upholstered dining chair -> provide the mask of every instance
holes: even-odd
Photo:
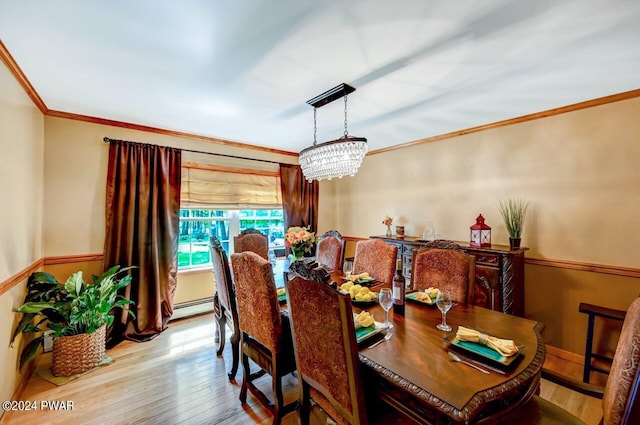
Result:
[[[232,332],[230,339],[230,343],[232,348],[232,366],[228,374],[229,380],[233,380],[237,372],[239,361],[239,346],[240,336],[238,314],[235,291],[226,252],[217,237],[213,236],[210,239],[212,265],[216,287],[216,292],[214,296],[214,310],[216,318],[218,342],[217,356],[221,356],[225,346],[226,334],[226,326],[229,325]]]
[[[633,301],[627,312],[614,356],[609,376],[604,388],[585,383],[565,377],[555,372],[543,369],[542,377],[553,382],[584,394],[602,399],[603,416],[600,423],[604,425],[625,425],[640,424],[640,403],[636,397],[640,389],[639,367],[640,363],[640,297]],[[509,425],[514,424],[521,425],[556,424],[560,425],[585,424],[580,420],[554,404],[535,395],[526,405],[514,411],[500,422]]]
[[[463,303],[472,303],[472,294],[475,277],[475,257],[464,252],[461,247],[453,242],[439,240],[437,244],[413,251],[412,271],[411,284],[413,289],[420,290],[433,287],[443,290],[449,290],[453,300]]]
[[[319,237],[316,247],[316,261],[329,270],[342,271],[345,252],[345,241],[337,230],[329,230]]]
[[[356,245],[353,264],[353,274],[357,273],[368,272],[370,276],[388,286],[391,284],[396,267],[396,262],[398,254],[398,247],[387,243],[380,239],[375,238],[371,239],[358,241]]]
[[[234,252],[237,253],[248,251],[254,252],[263,258],[268,259],[269,244],[267,236],[258,230],[253,228],[249,228],[242,231],[239,235],[234,237]]]
[[[308,425],[310,421],[311,400],[338,424],[368,424],[375,418],[375,423],[386,424],[415,423],[387,406],[376,402],[369,394],[365,397],[365,385],[363,381],[357,347],[351,301],[350,297],[342,294],[325,283],[312,279],[310,275],[303,277],[296,273],[290,273],[290,280],[286,282],[288,307],[290,314],[298,372],[300,404],[299,412],[301,424]],[[373,401],[368,407],[364,402],[368,399]],[[376,412],[370,411],[375,407]]]
[[[296,402],[284,405],[282,382],[284,376],[296,370],[290,327],[288,318],[281,313],[271,263],[253,252],[232,253],[231,259],[237,298],[240,334],[241,357],[243,369],[243,377],[239,399],[242,404],[246,403],[247,391],[251,392],[274,416],[273,424],[278,425],[284,415],[294,410],[297,404]],[[266,373],[270,374],[272,378],[273,401],[269,400],[265,394],[256,387],[253,381]],[[250,359],[261,368],[258,372],[251,373]]]

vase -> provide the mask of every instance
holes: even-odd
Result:
[[[303,258],[304,256],[304,248],[292,246],[291,249],[292,256],[291,261],[291,263],[298,260]]]
[[[518,250],[520,247],[521,238],[511,238],[510,236],[509,240],[510,246],[510,250]]]
[[[387,237],[391,237],[392,235],[391,225],[387,225],[387,229],[386,234]]]

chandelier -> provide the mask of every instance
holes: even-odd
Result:
[[[314,140],[313,145],[301,151],[299,157],[299,163],[305,178],[309,181],[326,179],[339,178],[347,175],[354,176],[368,150],[366,138],[348,136],[347,126],[347,95],[356,89],[344,82],[328,91],[306,102],[314,108]],[[317,132],[317,108],[333,101],[341,97],[344,97],[344,136],[318,145],[316,140]]]

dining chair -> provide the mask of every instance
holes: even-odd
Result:
[[[231,261],[235,283],[239,321],[241,358],[243,369],[243,377],[239,399],[242,404],[246,403],[248,390],[274,415],[273,424],[279,425],[284,415],[294,410],[297,403],[284,404],[282,385],[282,377],[296,370],[295,359],[288,317],[281,312],[277,296],[272,267],[268,261],[251,251],[232,254]],[[266,373],[272,376],[273,402],[254,384],[254,380]],[[261,369],[256,372],[251,372],[250,359]]]
[[[235,291],[232,279],[229,265],[227,255],[218,238],[213,235],[210,239],[211,254],[212,264],[216,287],[216,292],[214,296],[214,310],[216,318],[218,342],[217,356],[221,356],[225,346],[226,334],[226,326],[228,325],[232,331],[230,338],[230,342],[232,349],[232,367],[228,374],[229,380],[234,380],[238,369],[239,359],[239,350],[240,336],[238,314]]]
[[[371,387],[364,384],[358,353],[352,308],[351,298],[328,285],[315,279],[311,275],[303,276],[293,271],[286,283],[288,308],[290,314],[296,360],[298,368],[300,406],[298,411],[302,425],[309,425],[312,402],[319,407],[334,421],[340,424],[365,424],[369,423],[390,424],[415,423],[386,405],[375,402],[375,395],[365,390]],[[365,400],[372,400],[368,407]]]
[[[475,280],[475,257],[464,252],[460,246],[452,242],[448,243],[440,243],[413,251],[411,284],[413,289],[418,290],[434,287],[443,290],[449,290],[454,301],[473,304],[472,296],[473,284]]]
[[[356,245],[353,264],[353,273],[358,274],[364,272],[368,272],[371,277],[381,282],[387,286],[390,286],[396,269],[396,262],[398,255],[398,247],[394,245],[389,244],[378,238],[358,241]]]
[[[639,368],[640,364],[640,298],[636,298],[628,309],[614,356],[609,376],[604,388],[571,379],[549,370],[542,369],[542,377],[555,383],[586,395],[602,399],[603,416],[600,423],[604,425],[625,425],[640,424],[640,403],[636,398],[640,388]],[[560,424],[566,425],[575,424],[584,424],[580,420],[556,405],[535,395],[528,403],[514,411],[499,422],[507,425]]]
[[[253,228],[249,228],[242,231],[239,235],[234,237],[234,252],[237,253],[248,251],[253,252],[268,260],[269,243],[267,235],[264,234],[258,230]]]
[[[316,247],[316,261],[323,266],[330,270],[341,271],[343,266],[345,251],[345,244],[346,242],[338,231],[334,230],[329,230],[319,237]]]

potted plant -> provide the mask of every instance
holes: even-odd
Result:
[[[528,203],[520,199],[508,199],[510,200],[500,202],[498,206],[499,211],[503,219],[509,235],[510,245],[510,250],[519,249],[523,227],[525,221]]]
[[[44,337],[43,331],[52,330],[53,342],[52,372],[54,376],[68,376],[86,371],[96,366],[104,358],[106,328],[112,324],[114,319],[113,308],[124,308],[132,302],[117,293],[131,282],[131,276],[123,274],[132,267],[121,268],[117,265],[112,267],[100,276],[93,276],[93,284],[88,284],[83,278],[82,271],[74,272],[63,285],[47,272],[35,272],[28,277],[26,301],[16,310],[23,315],[12,337],[12,343],[20,333],[41,333],[23,347],[20,358],[20,366],[34,358]],[[133,312],[127,310],[133,317]]]

